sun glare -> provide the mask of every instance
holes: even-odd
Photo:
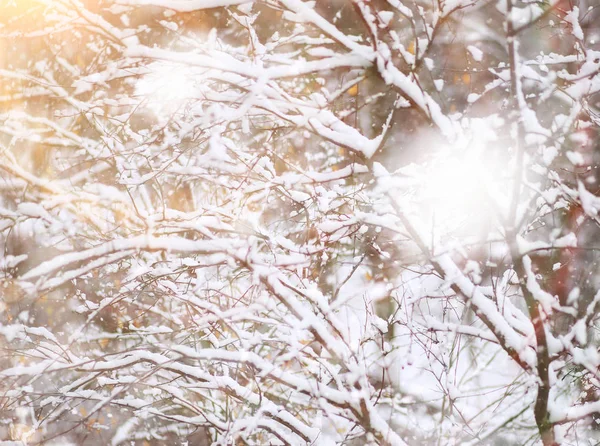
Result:
[[[506,170],[492,156],[494,150],[484,142],[473,141],[468,144],[457,145],[442,148],[431,161],[421,166],[416,197],[421,211],[420,216],[423,229],[432,233],[437,243],[444,241],[447,237],[464,238],[480,237],[490,233],[496,222],[497,200],[501,200],[509,190],[507,178],[500,173]]]
[[[170,115],[178,110],[188,99],[192,98],[197,87],[197,83],[193,72],[181,66],[167,64],[162,62],[149,65],[151,71],[136,84],[136,95],[143,97],[149,109],[158,117]]]

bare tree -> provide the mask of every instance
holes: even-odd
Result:
[[[495,444],[592,444],[600,438],[598,322],[600,273],[597,269],[600,199],[598,157],[600,58],[599,4],[594,1],[447,0],[443,1],[163,0],[7,0],[0,7],[0,304],[0,439],[35,444],[216,444],[480,445]]]

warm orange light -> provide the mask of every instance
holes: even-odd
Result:
[[[6,10],[7,13],[23,12],[32,7],[41,5],[43,2],[39,0],[8,0],[0,9],[2,11]]]

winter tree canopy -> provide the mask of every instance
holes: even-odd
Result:
[[[591,0],[1,0],[0,9],[0,445],[391,445],[591,445],[600,442],[600,4]]]

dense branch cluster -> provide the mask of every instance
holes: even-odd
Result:
[[[600,358],[598,330],[600,291],[597,251],[600,247],[600,142],[600,4],[594,1],[439,0],[9,0],[0,3],[0,431],[0,439],[32,444],[72,445],[257,445],[586,444],[600,439]]]

